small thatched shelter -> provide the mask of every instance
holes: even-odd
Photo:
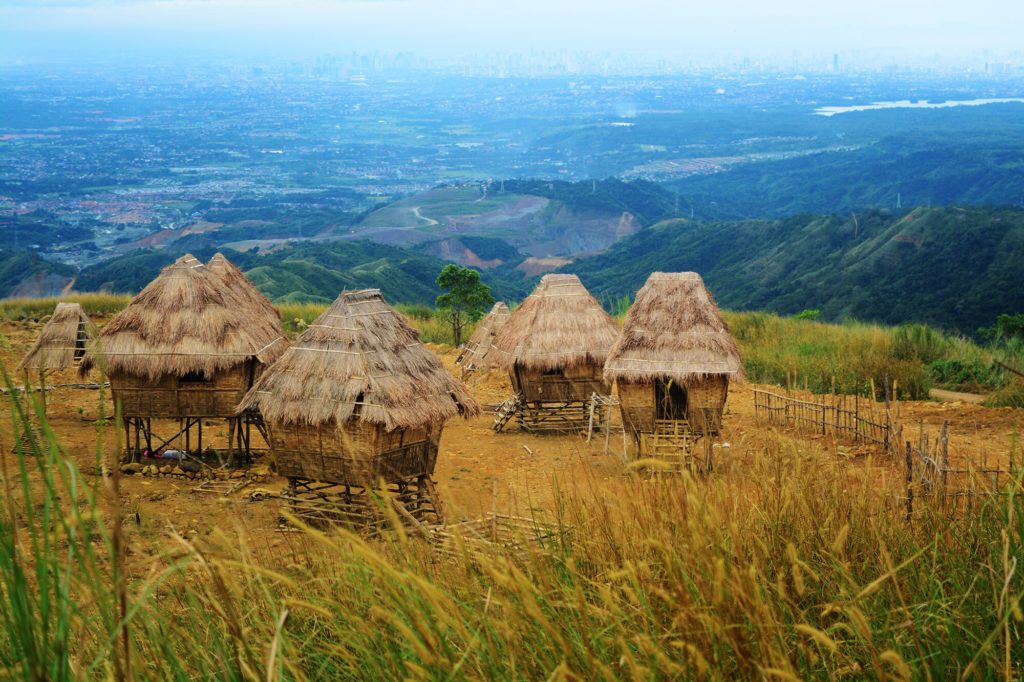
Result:
[[[459,414],[466,417],[478,414],[481,409],[465,387],[445,370],[438,358],[419,342],[418,333],[384,300],[379,290],[344,291],[326,311],[300,335],[293,346],[260,378],[239,408],[261,412],[268,430],[279,473],[290,479],[293,487],[313,481],[349,486],[373,487],[381,480],[387,483],[415,481],[428,484],[435,465],[441,432],[446,421]]]
[[[674,434],[685,433],[696,435],[719,432],[730,380],[743,380],[742,362],[737,346],[712,296],[697,273],[656,273],[652,274],[637,295],[624,323],[622,331],[607,359],[604,376],[607,381],[616,383],[624,423],[645,455],[644,443],[659,432]]]
[[[79,303],[57,303],[53,313],[41,331],[39,337],[19,364],[18,368],[23,371],[36,373],[62,370],[79,367],[89,346],[99,333]]]
[[[519,414],[521,427],[533,430],[563,430],[585,427],[587,403],[592,394],[606,395],[609,390],[602,377],[604,362],[618,332],[615,322],[586,289],[575,274],[548,274],[543,277],[534,291],[515,311],[495,336],[489,355],[496,365],[508,371],[520,401]]]
[[[505,302],[496,302],[488,314],[483,318],[457,359],[456,363],[462,367],[464,372],[488,369],[493,366],[493,362],[488,356],[495,336],[508,320],[512,314]]]
[[[234,411],[259,374],[285,351],[288,344],[277,312],[237,283],[233,286],[226,275],[209,268],[188,254],[166,268],[104,327],[96,344],[83,361],[82,370],[99,363],[108,375],[114,396],[128,425],[136,426],[136,448],[141,428],[148,448],[153,446],[150,419],[185,419],[185,435],[193,420],[201,425],[201,418],[228,418],[230,438],[241,424]]]

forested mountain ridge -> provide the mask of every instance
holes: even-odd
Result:
[[[607,297],[632,296],[652,271],[700,271],[722,307],[737,309],[763,309],[791,315],[805,309],[820,309],[823,318],[836,320],[848,317],[892,323],[919,321],[971,334],[1001,313],[1024,311],[1024,210],[1013,208],[919,208],[900,213],[880,209],[841,216],[802,215],[784,219],[723,222],[667,220],[617,243],[604,254],[579,261],[566,268],[580,275],[593,293]]]
[[[432,304],[439,292],[434,279],[447,262],[412,250],[362,241],[344,241],[323,243],[297,242],[264,254],[224,250],[225,254],[240,267],[264,294],[274,301],[332,301],[342,289],[380,288],[389,300],[395,302]],[[175,249],[139,250],[83,270],[75,283],[78,291],[108,291],[116,293],[136,293],[157,275],[161,268],[171,263],[185,252]],[[484,276],[497,295],[512,298],[522,295],[527,284],[519,274],[509,268],[490,270]],[[193,255],[205,261],[214,253],[210,247],[192,250]]]
[[[705,221],[676,218],[663,221],[616,242],[604,253],[562,266],[563,271],[578,273],[593,293],[605,301],[633,296],[652,271],[700,271],[723,307],[793,314],[805,309],[819,309],[823,318],[835,321],[847,317],[896,324],[915,320],[970,334],[1000,314],[1024,311],[1024,210],[1010,207],[921,207],[906,211],[873,210],[839,215],[806,214],[777,220]],[[426,245],[413,249],[355,240],[332,242],[294,242],[265,253],[225,251],[268,297],[276,301],[297,300],[331,301],[341,289],[378,287],[394,302],[431,303],[439,292],[434,280],[447,260],[436,257]],[[170,248],[136,251],[82,270],[75,281],[75,290],[135,293],[184,251]],[[465,237],[465,241],[485,257],[505,263],[483,270],[483,280],[493,287],[495,297],[512,301],[522,298],[537,281],[515,267],[520,254],[497,239]],[[8,252],[0,265],[0,274],[7,273],[5,295],[15,294],[19,276],[32,261],[27,252]],[[212,248],[191,249],[198,258],[209,259]]]

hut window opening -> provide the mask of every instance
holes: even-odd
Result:
[[[564,372],[562,368],[557,368],[544,370],[543,377],[560,378],[564,378]]]
[[[353,408],[353,417],[359,417],[362,412],[364,397],[364,393],[360,392],[356,397]]]
[[[211,383],[212,379],[207,377],[205,373],[201,371],[196,372],[188,372],[181,376],[180,383],[200,384]]]
[[[688,398],[686,387],[674,381],[657,381],[655,385],[657,419],[680,421],[686,419]]]

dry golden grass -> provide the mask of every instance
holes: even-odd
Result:
[[[173,548],[130,584],[117,581],[124,562],[117,523],[123,513],[114,486],[84,485],[69,462],[46,440],[30,450],[22,471],[5,469],[5,503],[0,508],[0,590],[9,605],[0,628],[0,663],[8,676],[44,679],[120,676],[153,679],[224,677],[235,679],[860,679],[1013,679],[1020,675],[1023,582],[1016,568],[1024,558],[1020,496],[979,503],[954,516],[924,505],[912,522],[903,518],[899,477],[880,477],[870,463],[854,468],[814,446],[779,436],[749,461],[709,477],[631,477],[599,489],[595,481],[564,481],[553,503],[559,532],[538,552],[526,555],[507,549],[439,557],[423,539],[397,532],[371,542],[343,532],[290,534],[285,549],[254,546],[226,520],[220,533],[200,541],[176,537]],[[46,485],[21,486],[27,477],[41,477]],[[94,500],[113,502],[104,513]]]

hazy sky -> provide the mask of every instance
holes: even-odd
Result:
[[[182,55],[202,49],[248,57],[259,53],[292,55],[355,51],[413,52],[434,55],[562,49],[603,51],[672,57],[682,54],[737,54],[789,56],[794,52],[905,56],[935,54],[954,57],[984,50],[1000,54],[1022,49],[1024,33],[1024,0],[678,0],[245,0],[0,0],[0,58],[30,60],[103,56],[111,52]]]

